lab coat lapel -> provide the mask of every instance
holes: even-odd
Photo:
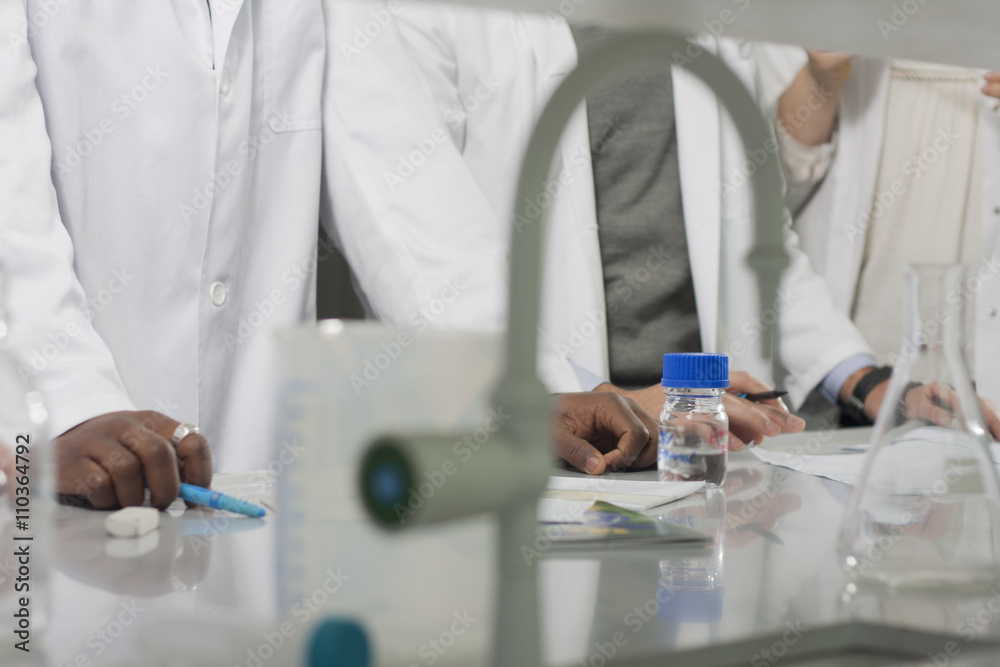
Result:
[[[683,210],[703,347],[704,351],[715,351],[718,341],[720,262],[720,138],[718,104],[714,95],[696,76],[675,65],[672,70]]]
[[[244,0],[208,0],[211,11],[214,55],[214,66],[217,71],[222,69],[234,25],[244,3]]]
[[[827,281],[835,303],[842,312],[849,313],[852,306],[860,271],[876,184],[883,141],[890,69],[887,61],[860,59],[854,65],[852,84],[845,87],[840,100],[840,118],[841,132],[846,136],[857,137],[854,142],[839,142],[835,170],[830,176],[838,187],[833,189],[838,195],[834,201],[828,202],[831,207],[831,223],[828,228],[829,240],[826,259],[826,276],[839,275],[839,279]]]
[[[565,21],[553,21],[525,20],[524,25],[531,44],[530,52],[534,55],[535,83],[534,99],[542,104],[535,105],[534,114],[540,114],[541,110],[562,82],[577,66],[577,54],[573,37]],[[564,135],[557,152],[554,168],[561,169],[569,165],[573,148],[582,140],[585,146],[589,142],[589,133],[580,137],[580,117],[584,119],[582,131],[587,132],[584,114],[579,114],[572,118],[564,131]],[[574,205],[579,197],[573,195]]]
[[[593,179],[589,150],[589,131],[585,109],[582,105],[567,124],[554,161],[556,173],[566,170],[572,175],[566,190],[571,210],[570,216],[554,214],[551,219],[553,235],[559,239],[559,247],[546,251],[546,262],[559,273],[568,272],[570,276],[560,275],[557,281],[571,280],[576,288],[570,292],[560,291],[551,295],[551,299],[571,300],[571,312],[582,314],[582,321],[569,324],[581,325],[595,314],[604,314],[605,304],[603,273],[599,241]],[[534,17],[523,21],[535,60],[535,114],[539,112],[558,87],[577,65],[576,45],[568,25],[562,20],[543,20]],[[584,346],[575,352],[573,360],[594,373],[607,377],[608,365],[606,328],[601,326]],[[571,227],[558,225],[565,220]]]

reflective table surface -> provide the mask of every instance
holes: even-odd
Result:
[[[851,489],[842,484],[763,464],[748,452],[732,453],[728,478],[722,490],[704,491],[650,513],[716,537],[710,544],[696,548],[672,546],[553,553],[543,530],[529,553],[543,554],[538,563],[546,664],[600,667],[606,664],[767,665],[901,664],[907,656],[923,664],[1000,664],[1000,657],[977,654],[977,646],[1000,640],[1000,589],[974,596],[887,595],[850,586],[838,563],[835,546],[838,523]],[[139,540],[112,540],[103,533],[104,512],[59,507],[51,584],[53,604],[45,639],[49,665],[301,665],[302,642],[317,619],[329,616],[357,617],[369,632],[377,665],[487,665],[492,613],[494,531],[488,520],[475,520],[404,536],[379,535],[357,520],[344,520],[329,530],[344,540],[343,559],[331,564],[322,583],[279,618],[277,607],[281,550],[275,529],[280,513],[254,519],[176,505],[162,516],[159,531]],[[274,504],[273,484],[261,474],[217,477],[216,488]],[[0,509],[0,535],[10,544],[9,508]],[[11,595],[9,563],[5,561],[0,596]],[[655,471],[615,474],[633,479],[655,478]],[[837,662],[836,653],[850,652],[850,662]],[[799,447],[806,435],[784,440]],[[826,451],[848,436],[837,435]]]

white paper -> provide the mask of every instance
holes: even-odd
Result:
[[[539,506],[539,520],[557,521],[564,522],[567,515],[579,515],[596,501],[604,501],[632,511],[643,511],[669,503],[687,496],[699,490],[704,486],[705,482],[674,482],[609,479],[600,477],[576,477],[552,476],[549,481]]]
[[[581,517],[594,503],[588,500],[583,501],[558,498],[543,497],[539,499],[537,510],[537,520],[541,523],[580,523]]]
[[[858,454],[804,455],[788,452],[769,450],[758,446],[750,450],[757,458],[766,463],[821,477],[827,478],[853,486],[858,482],[866,455],[862,453]]]
[[[853,486],[859,481],[868,447],[863,445],[846,445],[838,448],[843,452],[863,452],[861,453],[843,453],[824,455],[805,455],[792,452],[778,451],[761,447],[750,448],[754,455],[763,462],[816,476],[830,479]],[[912,446],[923,445],[932,447],[936,444],[948,445],[947,432],[937,428],[918,428],[907,434],[907,439],[914,441]],[[991,443],[990,448],[991,457],[995,464],[1000,460],[1000,443]],[[911,469],[907,474],[914,475],[915,471]],[[1000,465],[996,466],[1000,476]]]

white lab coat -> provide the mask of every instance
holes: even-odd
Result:
[[[326,41],[323,5],[317,0],[180,0],[133,3],[59,3],[27,1],[27,32],[52,149],[51,168],[61,216],[76,252],[73,266],[89,302],[81,304],[69,276],[55,264],[68,261],[69,249],[55,228],[50,195],[23,200],[38,221],[37,242],[55,239],[48,270],[31,289],[12,294],[12,319],[31,311],[50,322],[35,322],[23,356],[39,360],[38,380],[44,384],[58,432],[103,412],[132,407],[159,410],[174,418],[199,425],[212,443],[217,471],[265,468],[273,448],[275,391],[272,370],[274,329],[314,317],[315,267],[321,172],[321,102]],[[73,322],[85,333],[66,337],[65,345],[46,365],[43,345],[67,323]]]
[[[418,81],[408,80],[412,64],[380,42],[357,54],[332,49],[328,75],[348,87],[378,90],[382,103],[361,109],[343,103],[335,112],[342,136],[338,151],[326,151],[345,160],[336,168],[363,185],[339,200],[355,219],[337,231],[351,265],[364,265],[356,259],[392,246],[394,255],[407,256],[409,246],[423,253],[419,240],[461,234],[478,239],[484,253],[511,233],[517,173],[533,124],[550,95],[576,64],[575,44],[567,24],[559,17],[414,4],[396,15],[411,56],[438,103],[438,116],[428,119]],[[747,159],[732,123],[722,117],[714,95],[688,72],[674,67],[674,88],[685,220],[704,349],[732,354],[734,367],[770,377],[770,366],[760,355],[761,312],[754,275],[745,260],[752,243],[752,193],[736,170]],[[608,369],[604,295],[586,120],[581,110],[566,129],[553,172],[564,184],[554,196],[546,254],[541,330],[558,351],[544,348],[542,356],[560,355],[553,366],[568,359],[607,378]],[[769,324],[779,309],[784,362],[790,373],[787,386],[796,405],[845,357],[869,350],[852,323],[834,308],[828,291],[789,232],[788,245],[794,260],[782,284],[783,300],[765,314]],[[490,273],[475,296],[485,322],[498,323],[505,317],[505,284],[491,255]],[[752,88],[755,76],[752,46],[723,40],[720,54]],[[413,261],[412,275],[472,272],[459,261],[450,267],[443,252],[421,269],[419,256]],[[398,298],[371,304],[381,318],[405,321],[415,306]],[[439,138],[411,174],[399,161],[433,135]],[[382,263],[379,279],[406,282],[408,274]],[[377,302],[378,282],[370,276],[359,275],[360,287]],[[408,72],[386,86],[384,72]],[[405,113],[419,108],[408,127]],[[357,224],[359,215],[370,217],[371,223]],[[456,325],[464,314],[453,312]]]
[[[14,359],[20,380],[4,377],[0,381],[30,383],[45,391],[50,399],[52,427],[65,429],[100,411],[130,408],[106,346],[82,316],[86,309],[86,297],[72,270],[73,245],[60,222],[55,192],[50,178],[51,152],[40,101],[34,83],[36,71],[25,36],[26,16],[23,0],[5,0],[0,3],[0,33],[6,37],[0,45],[0,173],[0,271],[5,275],[3,297],[9,331],[0,333],[0,347]],[[12,447],[16,433],[0,432],[0,440]],[[3,411],[17,411],[11,406],[2,406]],[[51,371],[39,377],[43,367]]]
[[[801,237],[803,249],[808,253],[817,269],[828,281],[834,303],[841,312],[849,314],[852,307],[864,251],[868,218],[874,198],[884,131],[890,71],[886,60],[857,57],[853,64],[851,78],[842,90],[840,99],[836,154],[830,169],[812,196],[796,215],[795,226]],[[979,266],[970,267],[968,289],[976,297],[965,306],[974,309],[975,331],[975,374],[978,392],[1000,404],[1000,377],[997,372],[1000,359],[1000,275],[1000,110],[1000,105],[995,99],[981,96],[978,133],[982,163],[982,201],[972,203],[979,206],[982,223],[982,257]],[[805,54],[798,50],[787,61],[799,66],[805,62]],[[785,87],[798,66],[786,68]]]

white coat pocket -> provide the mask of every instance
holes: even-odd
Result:
[[[258,34],[258,52],[262,53],[261,66],[265,117],[270,128],[277,133],[320,129],[325,40],[323,11],[319,0],[261,0],[256,6]]]

